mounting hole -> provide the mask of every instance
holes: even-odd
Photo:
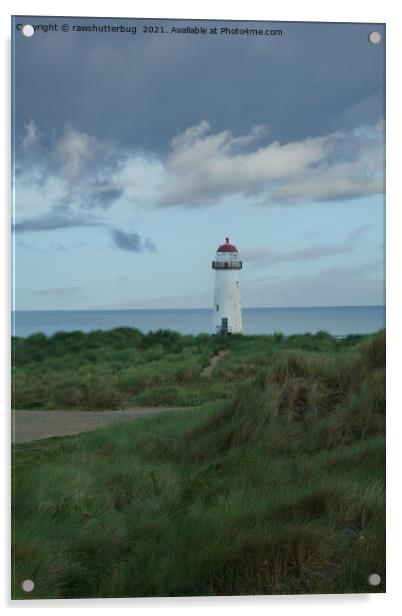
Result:
[[[32,592],[34,588],[34,583],[32,580],[28,579],[22,582],[22,589],[26,592]]]
[[[381,39],[382,38],[380,33],[376,31],[374,31],[369,33],[368,38],[369,42],[373,44],[377,44],[380,43]]]
[[[34,32],[34,29],[32,25],[28,24],[27,24],[22,27],[22,33],[25,37],[29,37],[33,36]]]
[[[368,578],[368,583],[372,586],[378,586],[381,582],[381,577],[379,574],[373,573],[375,574],[371,574]]]

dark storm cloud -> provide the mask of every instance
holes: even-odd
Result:
[[[134,253],[140,253],[146,251],[156,253],[156,246],[151,240],[147,238],[143,241],[141,237],[135,232],[131,233],[127,233],[117,229],[110,229],[111,234],[115,244],[119,249],[127,251]]]
[[[382,192],[383,88],[383,45],[370,46],[366,37],[372,26],[361,24],[275,24],[283,29],[284,37],[182,36],[149,37],[141,34],[141,20],[137,20],[138,35],[100,36],[88,33],[36,33],[32,39],[16,36],[15,116],[18,182],[44,187],[57,177],[61,196],[74,205],[79,217],[81,209],[108,210],[118,201],[159,206],[211,206],[229,195],[242,195],[265,204],[287,204],[354,199]],[[21,227],[48,223],[36,219],[18,222]],[[71,24],[93,24],[93,19],[70,20]],[[221,26],[220,22],[205,24]]]
[[[133,148],[165,152],[170,139],[190,126],[197,125],[202,118],[208,118],[215,132],[229,128],[237,133],[247,131],[256,124],[269,124],[272,140],[290,141],[377,122],[384,112],[383,79],[384,44],[370,46],[366,37],[373,27],[365,24],[276,23],[283,31],[283,37],[257,37],[173,35],[142,35],[139,27],[137,35],[101,35],[78,33],[38,33],[32,38],[16,37],[15,115],[17,134],[22,141],[23,126],[28,126],[32,117],[48,136],[54,131],[61,131],[66,123],[100,139],[112,138],[119,143]],[[93,19],[52,18],[54,22],[93,23]],[[30,125],[27,146],[36,138],[34,127]],[[29,18],[33,24],[40,23],[43,18]],[[384,26],[375,25],[384,37]],[[220,22],[208,22],[209,26],[221,26]],[[167,20],[164,24],[168,29],[174,22]],[[141,20],[126,23],[141,25]],[[109,20],[99,20],[103,23],[117,23]],[[192,24],[184,20],[180,25]]]

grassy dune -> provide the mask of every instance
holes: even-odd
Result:
[[[278,353],[292,349],[330,353],[343,354],[359,340],[360,336],[351,336],[344,340],[337,340],[324,332],[286,337],[280,334],[269,336],[235,336],[223,338],[203,334],[196,336],[183,336],[175,332],[162,330],[145,334],[130,328],[118,328],[112,331],[74,332],[59,332],[50,337],[38,333],[26,338],[13,338],[13,390],[12,395],[13,409],[108,409],[144,405],[193,406],[220,399],[227,399],[234,393],[239,382],[254,377],[261,367],[271,365]],[[222,349],[232,350],[212,373],[212,379],[201,379],[201,372],[212,356]]]
[[[214,345],[228,344],[231,351],[213,372],[212,387],[216,387],[215,379],[227,384],[218,389],[216,399],[196,409],[185,409],[74,437],[15,447],[13,501],[13,597],[20,598],[163,596],[307,593],[375,592],[385,591],[384,432],[385,396],[385,333],[363,339],[335,340],[329,336],[232,338],[227,340],[183,340],[183,356],[198,368],[205,364]],[[17,371],[33,369],[23,342],[17,340]],[[34,593],[25,596],[19,585],[27,578],[35,581]],[[383,580],[377,588],[368,587],[367,576],[378,572]],[[54,361],[37,356],[38,363],[47,362],[50,371],[58,360],[69,363],[56,353]],[[123,343],[121,348],[110,352],[111,363],[119,352],[129,352]],[[171,358],[171,373],[180,368]],[[242,384],[236,389],[233,374]],[[38,398],[44,405],[51,398]]]

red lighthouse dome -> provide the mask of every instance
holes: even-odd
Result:
[[[236,269],[242,269],[242,262],[238,253],[236,246],[235,246],[229,242],[229,238],[226,238],[226,242],[218,247],[216,254],[215,259],[212,263],[213,269],[225,269],[229,270]]]
[[[238,252],[236,247],[232,244],[229,242],[229,238],[226,238],[226,242],[224,244],[220,245],[217,251],[217,252],[222,253],[229,253]]]

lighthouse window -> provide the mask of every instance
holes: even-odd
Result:
[[[219,311],[219,304],[216,304],[216,311]]]

